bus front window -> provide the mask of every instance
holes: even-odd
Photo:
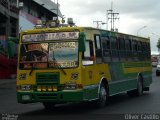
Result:
[[[77,67],[78,65],[78,42],[58,42],[56,43],[50,43],[49,46],[49,67],[55,67],[60,66],[58,67],[64,68]]]
[[[21,45],[20,62],[20,68],[24,69],[39,68],[58,68],[56,67],[63,68],[70,68],[77,67],[78,65],[78,42],[55,42],[53,43],[37,43],[23,44]]]
[[[48,55],[48,43],[44,43],[40,44],[39,43],[37,44],[22,44],[21,46],[20,61],[20,68],[30,68],[34,66],[35,67],[40,68],[45,68],[47,67]],[[34,65],[33,64],[34,62]]]

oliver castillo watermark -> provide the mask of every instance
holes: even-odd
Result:
[[[5,113],[3,114],[2,115],[2,120],[18,120],[18,115],[14,114],[9,114]]]
[[[125,119],[126,120],[160,120],[160,114],[126,114],[124,115]]]

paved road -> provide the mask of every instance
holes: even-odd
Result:
[[[55,116],[59,118],[61,116],[65,115],[69,116],[78,115],[82,115],[79,117],[86,116],[84,115],[92,117],[89,119],[96,118],[98,119],[106,117],[106,115],[109,117],[114,115],[114,118],[118,114],[123,114],[117,116],[123,118],[124,118],[124,114],[131,114],[129,113],[136,114],[156,114],[160,113],[160,77],[156,77],[155,75],[155,71],[153,68],[153,82],[150,88],[150,92],[145,92],[143,96],[139,97],[135,97],[131,98],[129,97],[125,94],[116,95],[116,96],[110,98],[110,102],[109,105],[103,108],[98,109],[93,107],[92,104],[80,103],[82,104],[69,104],[61,105],[57,106],[55,111],[50,112],[46,111],[40,103],[28,104],[18,104],[16,100],[15,85],[14,79],[12,82],[0,82],[0,111],[3,115],[7,113],[11,115],[13,114],[17,114],[20,116],[31,116],[35,116],[31,118],[38,119],[42,119]],[[77,118],[76,116],[74,117]]]

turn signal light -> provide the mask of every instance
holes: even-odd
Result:
[[[57,87],[53,87],[53,91],[57,91]]]
[[[41,92],[42,90],[41,86],[38,86],[37,89],[38,92]]]
[[[54,90],[53,89],[52,86],[48,86],[47,90],[50,92]]]
[[[46,91],[46,87],[44,85],[42,88],[43,93],[44,92]]]
[[[58,91],[57,86],[37,86],[37,91],[40,92],[46,92],[46,91],[50,92],[55,91],[53,92]]]

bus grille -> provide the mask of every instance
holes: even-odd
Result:
[[[38,73],[37,72],[36,77],[37,84],[54,84],[59,83],[59,77],[60,79],[59,74],[60,73]]]
[[[57,99],[58,95],[57,97],[57,94],[39,94],[35,96],[40,100],[53,100]]]

